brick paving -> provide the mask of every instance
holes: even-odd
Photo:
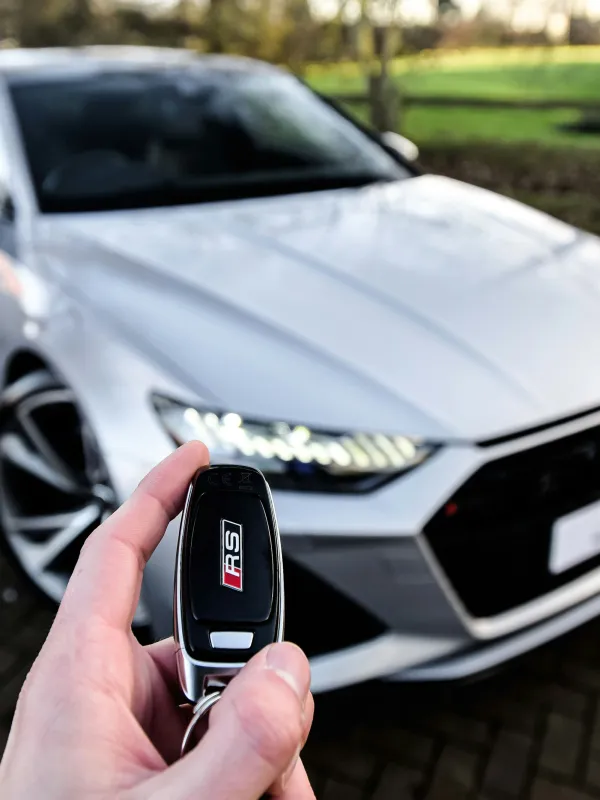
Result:
[[[305,751],[305,760],[318,800],[594,800],[600,800],[600,619],[525,657],[490,678],[466,685],[424,686],[375,685],[317,698],[316,725]],[[19,689],[51,623],[52,615],[21,582],[4,560],[0,558],[0,754],[3,748]]]

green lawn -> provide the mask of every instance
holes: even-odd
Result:
[[[419,106],[410,106],[400,118],[397,127],[409,138],[421,145],[499,142],[510,144],[523,143],[536,143],[550,146],[600,149],[600,135],[587,134],[583,135],[564,130],[564,126],[576,123],[580,116],[579,112],[572,110],[545,110],[539,111],[500,109],[454,108],[443,108]],[[363,121],[368,122],[368,110],[366,104],[348,104],[349,111]]]
[[[597,100],[600,106],[600,50],[596,48],[574,48],[567,50],[561,48],[556,50],[516,51],[490,51],[474,59],[471,54],[397,60],[392,67],[394,80],[401,89],[410,94],[507,99],[574,99]],[[498,141],[507,142],[537,142],[549,145],[585,147],[600,147],[600,135],[578,135],[561,130],[561,126],[578,121],[580,112],[566,110],[540,111],[500,109],[496,110],[460,107],[448,108],[416,106],[408,109],[399,126],[403,133],[421,144],[440,142]],[[309,69],[308,80],[319,91],[332,94],[364,91],[364,80],[357,65]],[[354,107],[353,111],[365,118],[366,108]]]
[[[453,68],[434,64],[417,65],[393,73],[395,83],[409,94],[512,99],[528,98],[545,99],[571,99],[600,100],[600,59],[597,63],[556,63],[551,61],[519,65],[499,65]],[[364,81],[360,74],[340,74],[333,69],[309,76],[310,83],[320,91],[331,93],[360,92],[364,87]]]
[[[537,143],[549,146],[588,148],[600,148],[600,135],[588,134],[583,135],[564,130],[563,126],[577,122],[580,117],[579,112],[571,110],[540,111],[497,109],[442,108],[415,106],[408,109],[399,125],[405,135],[420,144],[442,142],[447,144],[473,142]]]
[[[543,99],[600,99],[600,63],[571,64],[544,62],[535,65],[527,64],[465,69],[432,68],[412,71],[396,77],[398,83],[411,93],[430,95],[455,95],[467,97],[488,97],[498,99],[536,98]]]

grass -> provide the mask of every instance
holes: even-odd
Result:
[[[402,90],[410,94],[470,97],[486,97],[498,99],[563,99],[600,100],[600,59],[598,63],[565,63],[549,61],[536,64],[519,64],[479,66],[448,67],[441,64],[428,64],[392,73],[394,81]],[[359,72],[346,73],[333,70],[317,74],[309,74],[309,82],[320,91],[330,93],[361,92],[365,87],[364,76]]]
[[[562,127],[574,123],[580,118],[579,112],[571,110],[534,111],[495,109],[440,108],[413,106],[409,108],[399,126],[405,135],[421,145],[439,142],[451,143],[500,142],[509,144],[534,143],[550,146],[600,149],[600,135],[588,134],[583,135],[566,130]]]
[[[537,110],[484,109],[459,107],[453,108],[441,108],[421,106],[409,106],[399,120],[397,129],[420,146],[441,144],[490,143],[501,142],[507,144],[532,143],[546,146],[567,147],[582,149],[600,149],[600,135],[590,134],[579,134],[566,130],[567,126],[574,124],[581,118],[577,110]],[[351,103],[348,107],[352,114],[363,121],[368,122],[368,109],[366,104]]]
[[[480,185],[522,201],[575,225],[600,235],[600,136],[575,134],[563,128],[580,120],[580,112],[572,110],[522,110],[409,106],[401,117],[399,129],[421,146],[422,163],[426,170]],[[391,71],[394,79],[405,92],[414,94],[511,99],[563,99],[600,100],[600,46],[579,48],[476,50],[456,53],[441,51],[394,61]],[[319,90],[330,94],[365,91],[364,78],[358,64],[310,67],[306,78]],[[368,116],[367,105],[353,104],[349,109],[365,120]]]
[[[490,67],[511,65],[524,66],[550,62],[565,64],[600,63],[600,45],[596,46],[559,46],[551,48],[541,47],[530,47],[474,48],[451,50],[427,50],[415,55],[405,56],[392,60],[391,67],[393,72],[399,73],[428,67],[470,69],[477,67]],[[308,65],[308,75],[316,78],[329,73],[342,74],[348,76],[361,74],[361,67],[355,62],[345,62],[328,64],[321,63]]]
[[[409,94],[506,99],[554,99],[597,100],[600,106],[600,47],[581,47],[577,48],[484,50],[461,53],[430,53],[422,56],[396,60],[392,65],[393,79],[402,91]],[[561,130],[562,126],[576,122],[581,112],[570,110],[531,111],[527,110],[425,107],[411,106],[400,121],[399,129],[420,145],[437,142],[536,142],[551,146],[600,147],[600,135],[579,135]],[[336,94],[365,91],[364,77],[357,64],[310,67],[306,77],[314,87],[323,93]],[[365,119],[368,109],[355,106],[352,110]]]
[[[454,95],[464,97],[487,97],[495,99],[594,99],[599,98],[600,63],[558,63],[549,61],[532,64],[460,68],[434,67],[395,76],[396,81],[410,93],[428,95]]]
[[[409,93],[436,95],[443,94],[465,96],[488,96],[500,98],[524,98],[531,97],[553,99],[567,97],[582,99],[594,99],[600,96],[600,47],[582,47],[474,49],[462,51],[426,51],[422,54],[397,59],[391,62],[390,71],[396,82]],[[358,92],[364,89],[364,72],[359,64],[350,62],[328,65],[309,65],[306,78],[318,89],[332,93]]]

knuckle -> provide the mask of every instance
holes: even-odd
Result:
[[[261,686],[257,686],[237,697],[235,703],[239,723],[252,748],[261,760],[276,768],[284,768],[301,742],[303,730],[300,707],[297,701],[276,675],[265,676]]]

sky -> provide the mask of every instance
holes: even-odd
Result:
[[[547,5],[553,0],[518,0],[519,10],[514,19],[516,27],[527,29],[542,28],[548,21]],[[432,0],[396,0],[402,9],[402,17],[408,22],[428,22],[431,18]],[[466,15],[473,15],[484,4],[499,14],[507,13],[516,4],[517,0],[456,0]],[[590,18],[600,19],[600,0],[561,0],[565,4],[578,2],[582,8],[586,8]],[[565,14],[555,13],[550,19],[550,25],[559,36],[566,26],[566,18]],[[313,7],[322,9],[337,8],[339,0],[311,0]],[[156,7],[173,5],[178,0],[137,0],[143,7],[152,5]],[[554,0],[555,5],[560,5],[560,0]]]
[[[533,0],[456,0],[466,16],[474,15],[481,7],[482,3],[499,15],[511,14],[514,25],[519,29],[540,29],[547,25],[549,33],[557,38],[563,37],[567,30],[567,17],[565,13],[556,12],[548,14],[549,6],[559,7],[578,2],[581,8],[586,8],[590,18],[600,19],[600,0],[561,0]],[[432,0],[381,0],[382,11],[384,18],[387,14],[386,9],[397,9],[403,20],[409,23],[428,23],[432,18]],[[336,13],[340,0],[309,0],[314,11],[327,17]],[[346,0],[346,7],[349,17],[358,14],[359,0]],[[516,14],[510,11],[517,8]]]
[[[548,4],[540,0],[520,0],[520,11],[514,22],[524,27],[539,27],[543,25],[547,17],[547,10]],[[403,9],[406,17],[424,21],[430,18],[431,3],[427,0],[403,0]],[[515,3],[510,0],[487,0],[486,5],[500,14],[508,12]],[[600,18],[600,0],[580,0],[580,4],[584,9],[587,5],[587,11],[591,17]],[[466,14],[474,14],[481,6],[483,0],[457,0]]]

